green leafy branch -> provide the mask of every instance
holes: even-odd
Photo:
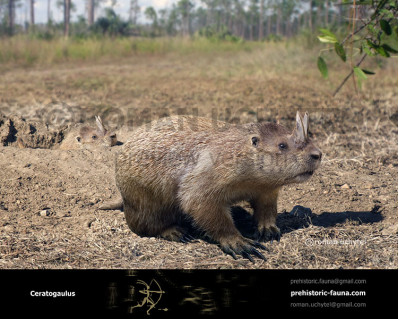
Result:
[[[334,51],[343,63],[349,61],[351,70],[334,92],[333,97],[337,94],[343,86],[352,76],[356,92],[357,90],[355,78],[358,80],[358,85],[361,86],[361,81],[366,80],[368,75],[376,74],[372,71],[360,68],[360,66],[368,56],[373,57],[381,56],[386,58],[390,57],[392,53],[397,54],[397,49],[392,47],[392,42],[397,46],[398,27],[397,24],[398,2],[395,0],[354,0],[344,2],[344,4],[352,4],[352,14],[350,19],[352,30],[343,40],[339,41],[338,37],[329,29],[320,29],[320,34],[318,38],[320,42],[329,45],[329,49],[324,49],[320,51],[317,61],[317,65],[320,72],[324,78],[328,78],[328,66],[321,54],[325,51]],[[365,6],[373,12],[368,19],[357,19],[356,14],[359,6]],[[354,50],[362,55],[355,65],[353,60],[355,55]],[[356,23],[362,24],[356,28]],[[348,48],[349,50],[349,60],[348,58]]]

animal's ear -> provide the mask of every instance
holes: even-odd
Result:
[[[95,116],[96,120],[97,127],[99,132],[101,132],[104,136],[107,131],[104,126],[100,116]]]
[[[295,138],[298,142],[305,142],[306,140],[306,136],[305,129],[304,125],[303,120],[300,115],[299,111],[297,111],[296,118],[296,126],[294,130],[294,134]]]
[[[252,146],[257,147],[259,143],[259,137],[255,136],[254,135],[251,139]]]
[[[306,140],[308,138],[309,126],[309,116],[308,112],[306,112],[303,118],[303,122],[304,128],[305,136]]]

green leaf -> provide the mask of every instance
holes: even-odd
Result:
[[[385,16],[389,18],[393,18],[395,17],[393,13],[394,12],[389,11],[391,10],[386,9],[382,9],[379,11],[385,15]]]
[[[319,56],[317,61],[317,65],[320,72],[324,78],[328,78],[328,69],[326,64],[324,60],[321,56]]]
[[[381,21],[380,19],[380,24],[381,28],[384,32],[385,34],[390,35],[392,34],[392,30],[390,25],[388,21],[382,19]]]
[[[359,5],[373,5],[373,0],[361,0],[356,3]],[[353,5],[353,2],[352,3]]]
[[[372,48],[377,49],[378,47],[378,45],[376,45],[372,42],[369,40],[367,40],[367,44]]]
[[[376,55],[372,52],[371,51],[369,48],[368,44],[365,42],[363,42],[362,45],[362,50],[369,56],[374,56]]]
[[[338,42],[336,35],[329,30],[327,29],[320,28],[319,31],[323,34],[319,36],[318,35],[319,40],[324,43],[334,43]]]
[[[374,0],[360,0],[355,4],[360,5],[372,5],[374,4]],[[353,0],[343,0],[341,4],[342,5],[353,5]]]
[[[388,1],[389,0],[380,0],[380,2],[378,4],[376,9],[375,10],[375,11],[371,17],[371,19],[373,19],[377,16],[379,15],[380,11],[385,5]]]
[[[376,29],[374,25],[370,24],[368,26],[367,24],[367,29],[368,29],[370,33],[376,37],[379,31]]]
[[[397,55],[398,51],[394,49],[387,44],[383,44],[382,46],[385,50],[385,51],[393,53],[396,53]]]
[[[386,51],[384,47],[380,46],[377,46],[376,50],[381,56],[386,57],[390,57],[390,54]]]
[[[329,30],[328,29],[320,28],[319,31],[325,35],[329,36],[333,38],[337,39],[335,34]]]
[[[379,54],[382,56],[386,57],[390,57],[390,53],[389,55],[388,50],[384,47],[388,47],[393,50],[392,48],[391,48],[387,45],[380,46],[373,43],[369,40],[367,40],[367,44],[372,48]]]
[[[337,41],[338,40],[334,37],[329,36],[325,35],[321,35],[323,36],[318,36],[319,41],[323,43],[336,43]]]
[[[356,66],[353,69],[353,70],[355,74],[358,78],[359,79],[363,79],[363,80],[367,79],[367,77],[365,73],[364,74],[363,70]]]
[[[368,70],[364,69],[360,69],[364,72],[363,73],[371,75],[374,75],[375,73],[375,72]]]
[[[345,50],[342,45],[337,42],[336,42],[334,46],[335,46],[335,51],[338,56],[344,61],[342,62],[346,62],[346,54]]]

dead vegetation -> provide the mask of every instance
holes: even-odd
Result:
[[[355,97],[348,86],[334,100],[330,95],[336,83],[322,81],[309,52],[297,54],[288,47],[283,51],[274,49],[186,56],[135,57],[115,62],[80,66],[62,65],[46,69],[37,68],[8,70],[0,82],[0,107],[7,120],[13,114],[29,123],[36,121],[48,123],[50,129],[59,130],[64,124],[93,121],[95,115],[101,115],[106,125],[116,129],[119,140],[123,142],[137,125],[162,116],[185,113],[216,117],[231,122],[262,120],[277,120],[291,128],[296,110],[309,110],[311,117],[311,134],[324,153],[322,168],[305,184],[285,186],[278,201],[279,216],[277,222],[283,233],[281,242],[267,243],[266,261],[256,260],[255,264],[241,258],[235,261],[216,246],[200,238],[190,244],[174,243],[155,238],[140,238],[128,229],[122,213],[117,211],[104,212],[98,209],[99,204],[117,197],[113,174],[113,159],[118,146],[109,149],[64,151],[41,148],[19,148],[12,142],[0,147],[0,268],[282,268],[397,268],[397,153],[397,62],[391,61],[365,83],[361,95]],[[233,216],[240,225],[247,224],[249,212],[241,210]],[[311,214],[299,215],[289,214],[296,204],[311,209]]]

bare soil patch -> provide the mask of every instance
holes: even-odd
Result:
[[[392,61],[367,82],[357,97],[348,86],[334,99],[329,96],[336,83],[322,81],[313,63],[308,56],[296,56],[292,63],[300,70],[288,72],[279,56],[256,51],[213,56],[180,57],[172,56],[132,58],[117,62],[91,65],[64,65],[46,69],[18,69],[5,72],[0,83],[0,173],[0,268],[292,268],[397,268],[398,155],[397,93],[397,63]],[[278,120],[288,127],[293,127],[297,109],[310,111],[310,132],[324,155],[322,166],[307,183],[283,187],[278,204],[279,216],[277,222],[283,234],[280,242],[267,243],[266,261],[257,259],[255,265],[245,259],[232,260],[215,245],[201,239],[188,244],[169,242],[155,238],[140,238],[128,229],[122,212],[98,210],[99,205],[118,196],[113,174],[114,156],[121,146],[65,151],[50,149],[63,139],[65,125],[79,122],[94,123],[94,115],[101,115],[106,125],[117,130],[118,140],[124,142],[137,126],[160,116],[185,113],[218,118],[232,123],[259,120]],[[250,221],[250,209],[243,203],[233,209],[235,221],[244,232]],[[21,148],[17,137],[22,137],[30,143]],[[312,211],[292,211],[297,204]]]

